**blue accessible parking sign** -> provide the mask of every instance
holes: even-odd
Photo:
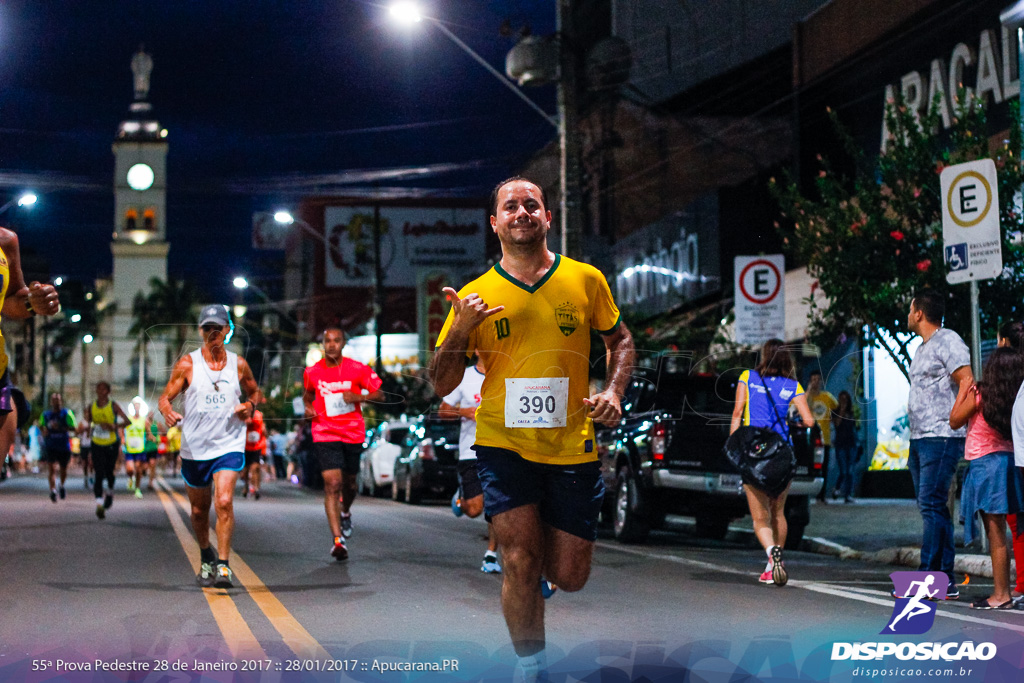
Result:
[[[945,262],[949,267],[949,271],[952,272],[967,269],[969,264],[968,257],[968,244],[965,242],[945,246]]]

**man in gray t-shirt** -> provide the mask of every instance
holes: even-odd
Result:
[[[956,599],[960,594],[953,575],[954,555],[954,528],[947,502],[949,490],[957,464],[964,454],[965,429],[952,430],[949,423],[949,416],[958,394],[967,391],[973,383],[969,349],[957,333],[942,327],[945,299],[934,291],[924,291],[914,296],[908,317],[908,329],[922,337],[922,342],[914,356],[910,369],[909,421],[910,425],[910,448],[908,464],[912,477],[918,505],[924,523],[920,571],[943,571],[949,576],[947,599]]]

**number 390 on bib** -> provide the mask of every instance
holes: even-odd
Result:
[[[557,428],[566,426],[568,390],[568,378],[506,378],[505,383],[506,392],[505,403],[505,428]]]

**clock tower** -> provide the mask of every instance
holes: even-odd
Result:
[[[134,99],[127,118],[120,123],[112,149],[115,159],[114,182],[114,226],[112,243],[113,269],[111,301],[117,305],[114,313],[105,320],[105,338],[110,365],[108,372],[113,384],[125,386],[135,379],[139,363],[135,359],[140,340],[128,334],[134,320],[133,305],[137,295],[149,293],[151,278],[167,280],[167,258],[170,245],[166,241],[166,178],[167,132],[156,119],[149,101],[149,80],[153,65],[153,59],[141,48],[130,61],[134,79]],[[163,364],[164,344],[147,339],[147,355]],[[138,379],[139,395],[148,400],[142,379],[152,379],[155,363],[143,363],[144,371]],[[183,321],[166,321],[171,324]]]

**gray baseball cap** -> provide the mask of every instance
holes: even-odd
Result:
[[[227,311],[225,306],[221,305],[210,305],[203,308],[199,317],[199,327],[207,324],[214,323],[226,327],[230,324]]]

